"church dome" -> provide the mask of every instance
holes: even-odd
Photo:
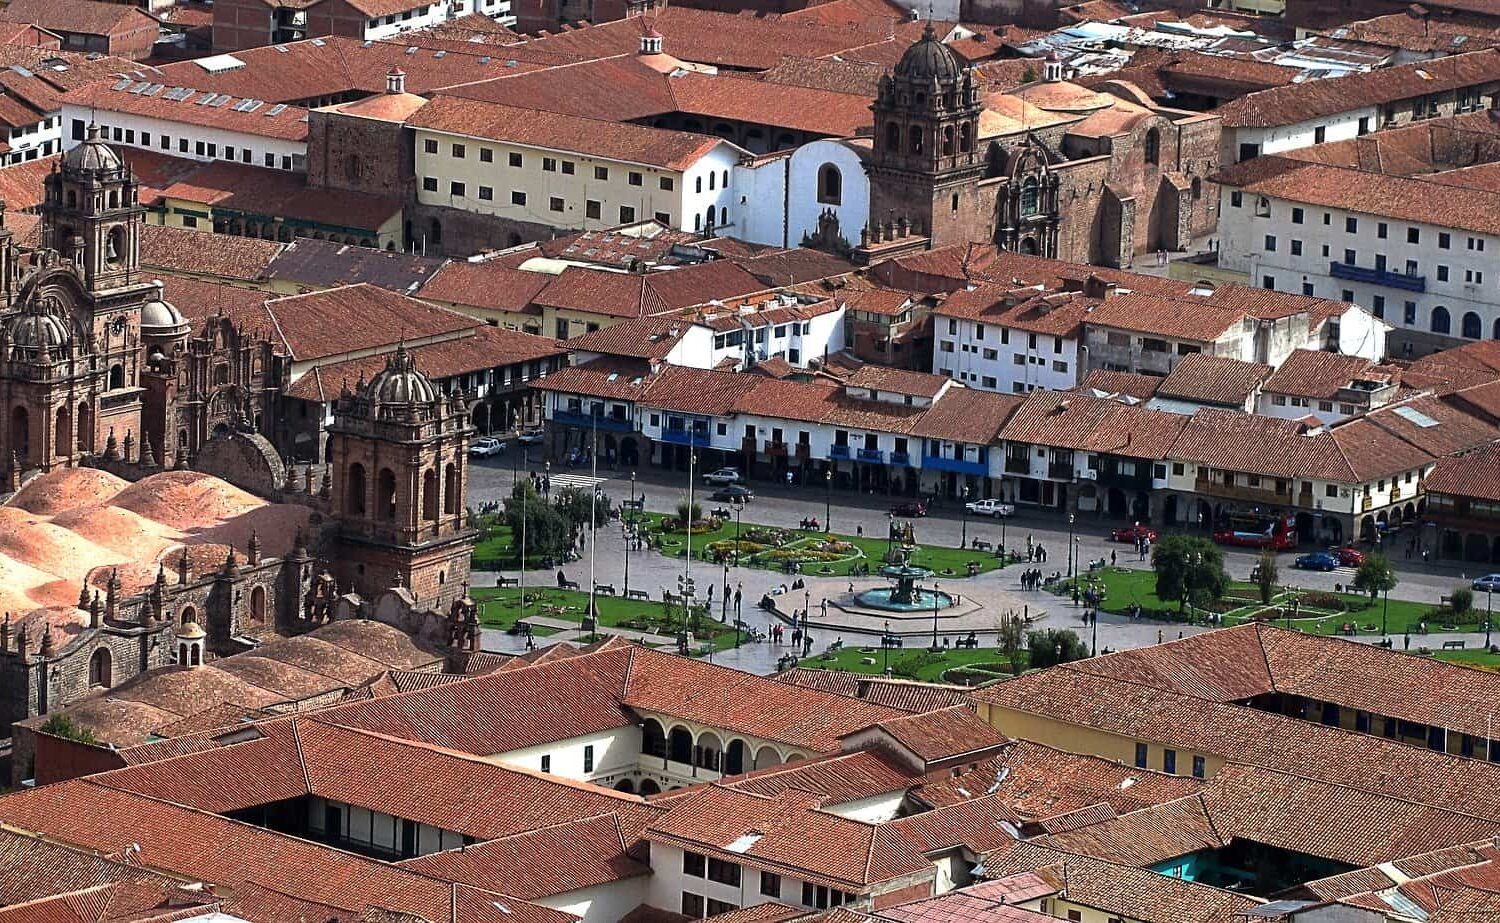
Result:
[[[921,38],[904,52],[894,70],[895,76],[924,81],[934,78],[941,83],[956,81],[961,76],[963,69],[955,55],[939,41],[929,20]]]
[[[125,164],[111,147],[99,139],[99,125],[90,125],[87,136],[82,143],[62,156],[63,170],[87,170],[100,173],[121,169]]]
[[[179,628],[176,633],[176,637],[180,640],[189,641],[202,639],[206,637],[206,631],[195,621],[188,621]]]
[[[5,329],[12,346],[23,349],[35,349],[43,347],[50,349],[60,349],[66,346],[70,339],[66,324],[58,318],[45,312],[24,312],[13,316],[7,320]]]
[[[435,385],[415,367],[414,359],[402,344],[387,362],[386,367],[376,374],[366,385],[365,396],[381,404],[425,404],[438,400],[439,392]]]
[[[190,326],[181,313],[171,304],[162,298],[162,284],[157,281],[157,291],[155,297],[143,304],[140,322],[142,336],[165,337],[176,336],[189,332]]]

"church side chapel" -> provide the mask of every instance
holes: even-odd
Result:
[[[143,214],[130,170],[92,128],[87,141],[67,153],[46,180],[40,249],[23,255],[0,229],[0,468],[0,721],[7,725],[42,716],[160,671],[186,670],[342,619],[375,619],[394,626],[436,655],[478,648],[476,609],[466,593],[472,537],[466,514],[468,415],[463,394],[442,394],[403,347],[387,357],[381,371],[343,390],[331,429],[334,459],[321,478],[285,465],[256,425],[265,408],[256,389],[219,386],[224,406],[204,407],[197,382],[206,370],[233,360],[250,369],[271,358],[210,317],[198,332],[139,270],[139,237]]]

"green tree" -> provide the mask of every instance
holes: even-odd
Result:
[[[1072,629],[1047,629],[1028,632],[1026,636],[1030,665],[1036,669],[1088,658],[1087,646]]]
[[[1384,554],[1370,552],[1356,571],[1352,586],[1356,589],[1367,593],[1372,601],[1383,592],[1387,592],[1395,587],[1399,581],[1392,566]]]
[[[1279,571],[1275,552],[1270,549],[1263,549],[1259,557],[1254,575],[1254,579],[1259,591],[1260,597],[1263,605],[1270,605],[1279,579]]]
[[[690,505],[686,499],[678,502],[675,509],[677,521],[685,532],[691,523],[695,523],[702,519],[703,514],[702,505],[695,501]]]
[[[1037,80],[1037,73],[1035,69],[1031,64],[1027,64],[1024,68],[1019,81],[1023,84],[1031,83]]]
[[[1154,546],[1152,557],[1152,566],[1156,576],[1156,595],[1163,601],[1178,600],[1180,612],[1190,603],[1197,607],[1204,607],[1222,598],[1230,580],[1224,570],[1222,552],[1218,546],[1204,538],[1179,534],[1166,536]]]
[[[595,526],[603,525],[607,520],[611,502],[608,496],[601,491],[597,499],[593,498],[590,490],[582,487],[567,487],[555,494],[553,505],[574,529],[583,529],[588,527],[590,519],[591,501]]]
[[[1450,608],[1454,615],[1459,616],[1465,615],[1472,610],[1474,598],[1473,590],[1468,586],[1461,586],[1454,589],[1450,595]]]
[[[1026,643],[1026,635],[1024,621],[1014,611],[1006,611],[997,623],[997,639],[999,648],[1009,661],[1012,675],[1019,675],[1025,661]]]
[[[571,523],[533,488],[530,482],[524,480],[516,482],[511,496],[506,502],[505,518],[512,531],[518,557],[524,528],[526,553],[529,560],[563,556],[571,546]]]
[[[98,738],[89,730],[76,724],[71,718],[63,714],[56,714],[41,726],[40,730],[44,733],[88,745],[100,745]]]

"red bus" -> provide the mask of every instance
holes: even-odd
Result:
[[[1218,544],[1281,551],[1295,549],[1297,542],[1294,519],[1290,517],[1275,517],[1251,514],[1238,514],[1229,516],[1227,526],[1214,532],[1213,539]]]

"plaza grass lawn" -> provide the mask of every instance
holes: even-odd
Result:
[[[940,683],[943,672],[952,668],[978,664],[995,664],[999,675],[1008,675],[1008,659],[999,649],[948,649],[935,653],[928,651],[924,641],[908,637],[906,647],[890,650],[889,661],[893,677]],[[799,667],[843,671],[879,676],[884,674],[885,652],[878,648],[846,646],[843,650],[829,654],[818,654],[800,661]],[[1026,668],[1024,655],[1021,668]]]
[[[1300,601],[1300,616],[1292,621],[1292,626],[1307,633],[1325,635],[1339,634],[1346,623],[1358,626],[1358,634],[1378,633],[1385,618],[1384,599],[1371,600],[1368,595],[1294,589]],[[1106,589],[1106,597],[1101,607],[1104,611],[1117,614],[1126,612],[1132,604],[1139,604],[1147,617],[1177,618],[1177,601],[1163,601],[1155,595],[1155,571],[1114,567],[1086,575],[1084,579],[1102,582]],[[1459,630],[1472,630],[1478,627],[1483,616],[1476,610],[1455,619],[1450,612],[1431,604],[1407,600],[1390,599],[1387,625],[1391,634],[1412,633],[1416,638],[1419,624],[1426,621],[1429,632],[1443,631],[1446,625]],[[1232,625],[1251,620],[1255,613],[1263,611],[1257,585],[1244,581],[1232,581],[1224,601],[1224,625]],[[1309,596],[1336,597],[1347,607],[1342,611],[1319,610],[1306,601]],[[1284,594],[1278,592],[1276,597],[1277,615]],[[1284,626],[1284,619],[1274,618],[1267,621]]]
[[[634,600],[596,593],[595,599],[601,631],[614,627],[659,633],[669,638],[675,638],[680,619],[680,611],[675,611],[669,620],[663,602]],[[542,616],[581,624],[588,605],[588,592],[545,587],[527,586],[527,618]],[[487,627],[509,630],[521,617],[520,590],[514,587],[498,588],[487,587],[471,589],[471,596],[480,604],[480,622]],[[716,650],[734,646],[735,632],[732,625],[726,626],[716,620],[700,617],[694,631],[698,640],[712,640]],[[536,635],[553,634],[555,630],[536,626]]]
[[[793,549],[824,538],[848,543],[859,549],[859,553],[833,561],[808,561],[801,564],[801,573],[808,576],[848,576],[853,568],[868,566],[873,576],[882,565],[889,546],[883,537],[858,537],[838,533],[804,532],[794,529],[777,529],[790,537],[783,549]],[[992,553],[930,545],[916,544],[911,561],[913,565],[931,570],[938,579],[967,578],[969,562],[977,563],[979,574],[997,569],[1003,565]],[[661,539],[660,552],[671,557],[682,557],[686,548],[686,534],[680,530],[668,530],[663,526],[664,514],[647,512],[644,516],[650,530]],[[723,520],[717,529],[694,531],[692,538],[694,558],[715,564],[706,547],[713,542],[733,541],[736,535],[736,525],[733,519]],[[761,556],[741,555],[740,565],[779,571],[782,567]],[[741,520],[738,533],[742,536],[753,530],[775,528]],[[705,504],[704,513],[711,508]]]
[[[1438,660],[1490,671],[1500,671],[1500,653],[1494,653],[1482,649],[1447,650],[1439,650],[1432,655]]]
[[[472,567],[476,570],[520,570],[520,551],[518,539],[509,525],[502,521],[486,524],[471,556]],[[545,569],[542,563],[543,558],[534,548],[529,548],[526,562],[528,571]]]

